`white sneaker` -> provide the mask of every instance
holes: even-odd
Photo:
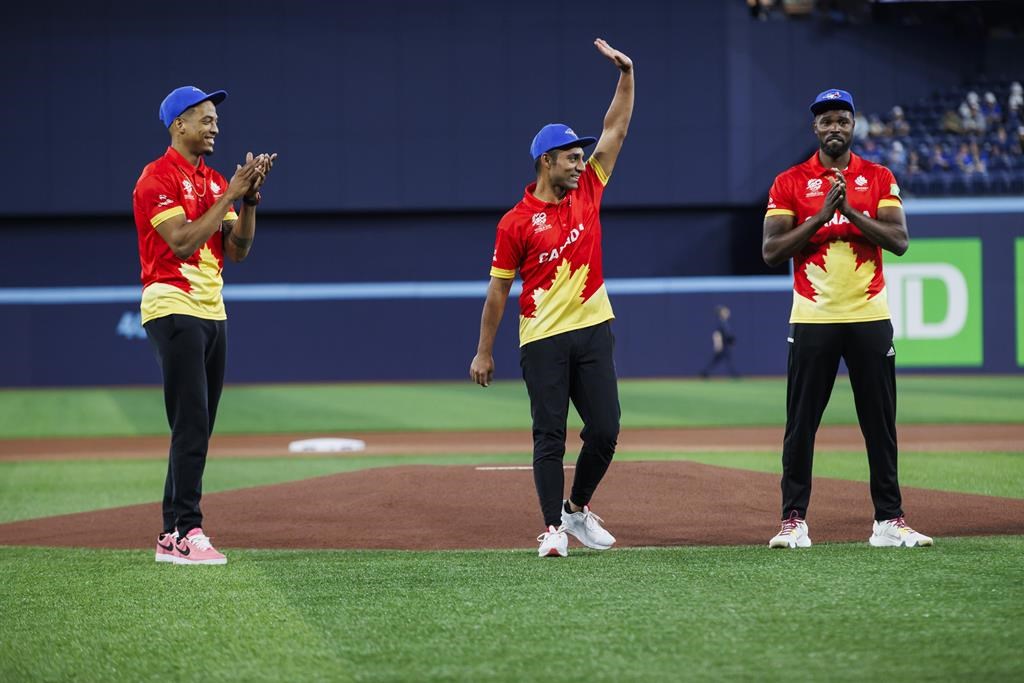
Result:
[[[560,527],[548,526],[546,531],[537,537],[540,544],[538,553],[539,557],[566,557],[568,553],[568,539],[564,527]]]
[[[768,548],[804,548],[811,547],[812,543],[808,533],[808,526],[805,520],[797,516],[795,511],[790,514],[790,517],[783,521],[780,531],[769,541]]]
[[[914,530],[906,524],[902,516],[884,521],[874,521],[873,526],[873,533],[869,540],[869,544],[874,547],[920,547],[933,545],[933,539]]]
[[[609,549],[617,540],[601,525],[604,520],[595,514],[585,505],[581,511],[574,513],[569,513],[565,511],[564,501],[561,516],[563,529],[575,537],[587,547],[600,550]]]

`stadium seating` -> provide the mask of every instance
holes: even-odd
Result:
[[[1024,92],[1018,80],[979,79],[960,88],[936,93],[919,101],[898,106],[886,114],[858,115],[858,124],[870,126],[870,134],[855,141],[854,150],[867,158],[881,162],[892,170],[909,196],[974,196],[1018,194],[1024,192]],[[868,139],[876,146],[866,145]]]

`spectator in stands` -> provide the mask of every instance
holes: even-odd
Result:
[[[986,168],[984,162],[980,157],[976,142],[962,142],[955,157],[956,166],[963,174],[968,175],[978,173],[986,173]]]
[[[889,126],[891,130],[891,134],[898,137],[904,137],[910,134],[910,123],[905,119],[903,109],[899,106],[894,106],[891,111],[890,116],[890,121]]]
[[[985,93],[983,103],[980,108],[980,110],[985,119],[987,128],[991,128],[1001,123],[1003,114],[1002,109],[997,100],[995,94],[990,91]]]
[[[857,113],[855,117],[855,124],[853,133],[854,143],[858,148],[862,147],[865,141],[869,139],[870,132],[869,128],[870,124],[866,117],[863,113]]]
[[[1022,116],[1022,109],[1024,109],[1024,95],[1017,93],[1011,93],[1009,97],[1006,118],[1006,124],[1012,128],[1024,122],[1024,116]]]
[[[869,137],[864,142],[860,150],[861,157],[873,163],[883,163],[883,155],[881,150],[875,140]]]
[[[917,150],[911,150],[908,157],[905,176],[912,177],[921,174],[923,170],[919,154]]]
[[[933,146],[931,155],[929,159],[929,170],[936,172],[949,171],[952,167],[952,161],[950,157],[946,152],[941,144],[935,143]]]
[[[960,106],[958,110],[961,120],[961,128],[963,133],[983,133],[986,127],[986,123],[983,115],[981,113],[980,106],[976,101],[973,105],[968,101],[964,101]]]
[[[891,144],[887,157],[886,164],[895,174],[901,174],[906,170],[907,160],[907,155],[903,144],[898,140],[894,140]]]
[[[747,4],[750,11],[751,17],[755,18],[761,21],[766,21],[776,5],[775,0],[747,0]]]
[[[964,133],[963,121],[961,114],[958,110],[947,110],[943,115],[940,125],[941,132],[954,134],[958,135]]]
[[[1004,126],[1000,125],[995,130],[992,136],[991,140],[993,147],[1001,148],[1001,150],[1005,152],[1009,147],[1009,137]]]
[[[989,156],[986,150],[980,148],[979,144],[975,139],[969,143],[969,147],[973,163],[973,172],[980,174],[986,174],[988,171]]]
[[[1020,125],[1017,129],[1015,138],[1011,143],[1011,148],[1010,150],[1013,155],[1020,156],[1024,153],[1024,125]]]
[[[871,114],[869,117],[869,136],[877,139],[879,138],[888,136],[890,133],[881,119],[877,114]]]
[[[1008,170],[1012,168],[1012,162],[1009,156],[1006,154],[1005,149],[997,144],[986,144],[985,152],[987,153],[988,159],[987,167],[992,170],[996,171],[1001,170]]]

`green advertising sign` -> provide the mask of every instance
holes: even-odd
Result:
[[[908,253],[897,259],[887,258],[885,269],[888,300],[894,328],[897,365],[904,367],[980,367],[983,363],[982,288],[982,246],[980,238],[912,239]]]
[[[1017,353],[1017,367],[1024,367],[1024,239],[1016,239],[1015,244],[1015,298]]]

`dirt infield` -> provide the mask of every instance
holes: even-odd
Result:
[[[542,527],[530,468],[425,465],[363,470],[283,484],[209,494],[203,500],[208,532],[224,548],[347,548],[420,550],[535,547],[533,536]],[[622,547],[643,546],[764,544],[777,529],[779,513],[778,476],[680,461],[615,463],[593,503]],[[0,525],[0,545],[82,546],[116,548],[151,548],[160,517],[158,504],[146,504]],[[914,526],[937,538],[954,535],[1024,534],[1024,501],[904,487],[904,505]],[[867,484],[818,477],[808,520],[814,541],[865,541],[870,534],[872,514]],[[95,529],[117,529],[117,534],[96,534]]]
[[[208,532],[225,548],[300,548],[433,549],[530,548],[541,523],[529,462],[530,436],[527,430],[492,432],[437,432],[344,434],[368,442],[363,455],[465,453],[469,462],[486,462],[486,453],[523,452],[523,467],[409,466],[363,470],[282,484],[209,494],[202,499]],[[623,546],[764,544],[777,528],[779,512],[778,476],[681,461],[614,463],[593,504]],[[0,524],[0,545],[79,546],[121,548],[150,548],[161,517],[157,503]],[[1024,534],[1024,501],[904,487],[904,506],[913,524],[930,535]],[[779,451],[782,428],[623,430],[619,451],[655,452]],[[865,540],[870,533],[872,512],[867,484],[816,477],[809,520],[815,542]],[[92,459],[166,458],[167,437],[0,441],[0,461]],[[1019,451],[1024,443],[1024,425],[913,425],[900,428],[900,446],[903,451]],[[325,434],[215,436],[210,457],[271,457],[287,455],[289,441]],[[816,443],[821,450],[863,450],[863,440],[857,427],[821,428]],[[117,528],[117,535],[94,533],[97,528]],[[578,436],[572,435],[569,452],[578,448]],[[319,457],[350,457],[346,454],[326,454]]]
[[[472,454],[530,452],[532,448],[529,429],[508,431],[426,432],[377,432],[334,434],[215,435],[211,444],[211,457],[277,457],[287,454],[290,441],[317,436],[339,436],[363,439],[367,444],[366,455],[459,453]],[[620,434],[618,450],[637,452],[671,452],[780,451],[783,433],[782,427],[735,428],[627,429]],[[0,461],[138,458],[167,458],[168,436],[152,437],[33,439],[0,440]],[[991,424],[985,425],[938,424],[934,425],[904,425],[899,428],[900,450],[907,451],[1017,451],[1024,448],[1024,424]],[[830,426],[819,429],[816,447],[823,450],[864,450],[863,439],[857,426]],[[569,452],[579,449],[578,433],[570,432]]]

